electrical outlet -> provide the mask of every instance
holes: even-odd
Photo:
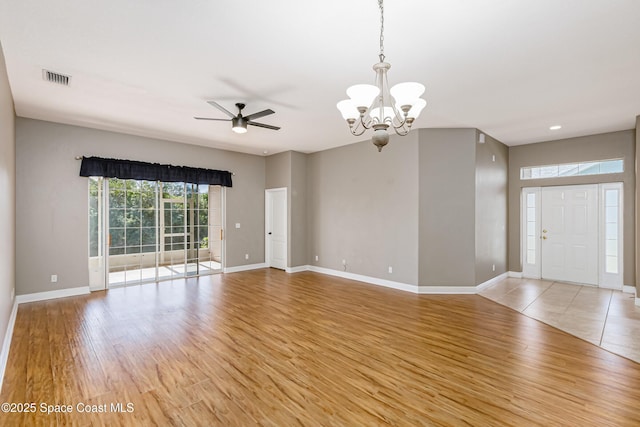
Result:
[[[248,260],[249,258],[249,254],[245,254],[245,260]]]
[[[493,264],[492,267],[492,271],[496,272],[495,271],[496,267],[495,268],[495,264]]]
[[[240,229],[241,228],[241,224],[239,223],[235,223],[235,227],[236,229]]]
[[[56,283],[58,280],[58,276],[54,274],[55,275],[51,275],[51,283]]]
[[[12,288],[11,291],[11,298],[9,299],[13,300],[15,296],[15,288]]]
[[[315,255],[315,261],[319,261],[319,256],[317,255]]]
[[[342,261],[342,265],[345,266],[346,266],[347,262],[346,263],[346,259],[343,259]]]
[[[393,273],[393,269],[392,266],[389,266],[388,269],[388,273],[391,273],[389,274]]]

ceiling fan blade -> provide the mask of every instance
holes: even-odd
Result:
[[[249,116],[243,116],[248,120],[252,120],[268,115],[276,113],[274,111],[270,109],[267,109],[262,111],[248,115]]]
[[[228,122],[232,120],[228,119],[224,119],[214,118],[198,117],[194,117],[194,119],[201,120],[221,121],[225,121]]]
[[[248,121],[247,124],[250,125],[258,127],[260,127],[273,130],[278,130],[281,128],[279,127],[256,122]]]
[[[207,101],[209,104],[217,108],[221,111],[228,115],[228,116],[232,118],[237,116],[236,115],[230,112],[222,106],[214,101]]]

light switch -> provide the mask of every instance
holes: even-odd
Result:
[[[235,223],[235,228],[237,229],[241,228],[241,224],[239,223]]]

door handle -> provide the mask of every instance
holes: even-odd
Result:
[[[547,238],[547,236],[541,236],[541,239],[546,240]]]
[[[549,231],[545,229],[542,230],[543,233],[547,233]]]

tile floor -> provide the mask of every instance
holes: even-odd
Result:
[[[541,280],[529,279],[507,278],[483,290],[480,295],[520,312],[615,353],[640,363],[640,306],[636,306],[633,294],[594,287]]]

